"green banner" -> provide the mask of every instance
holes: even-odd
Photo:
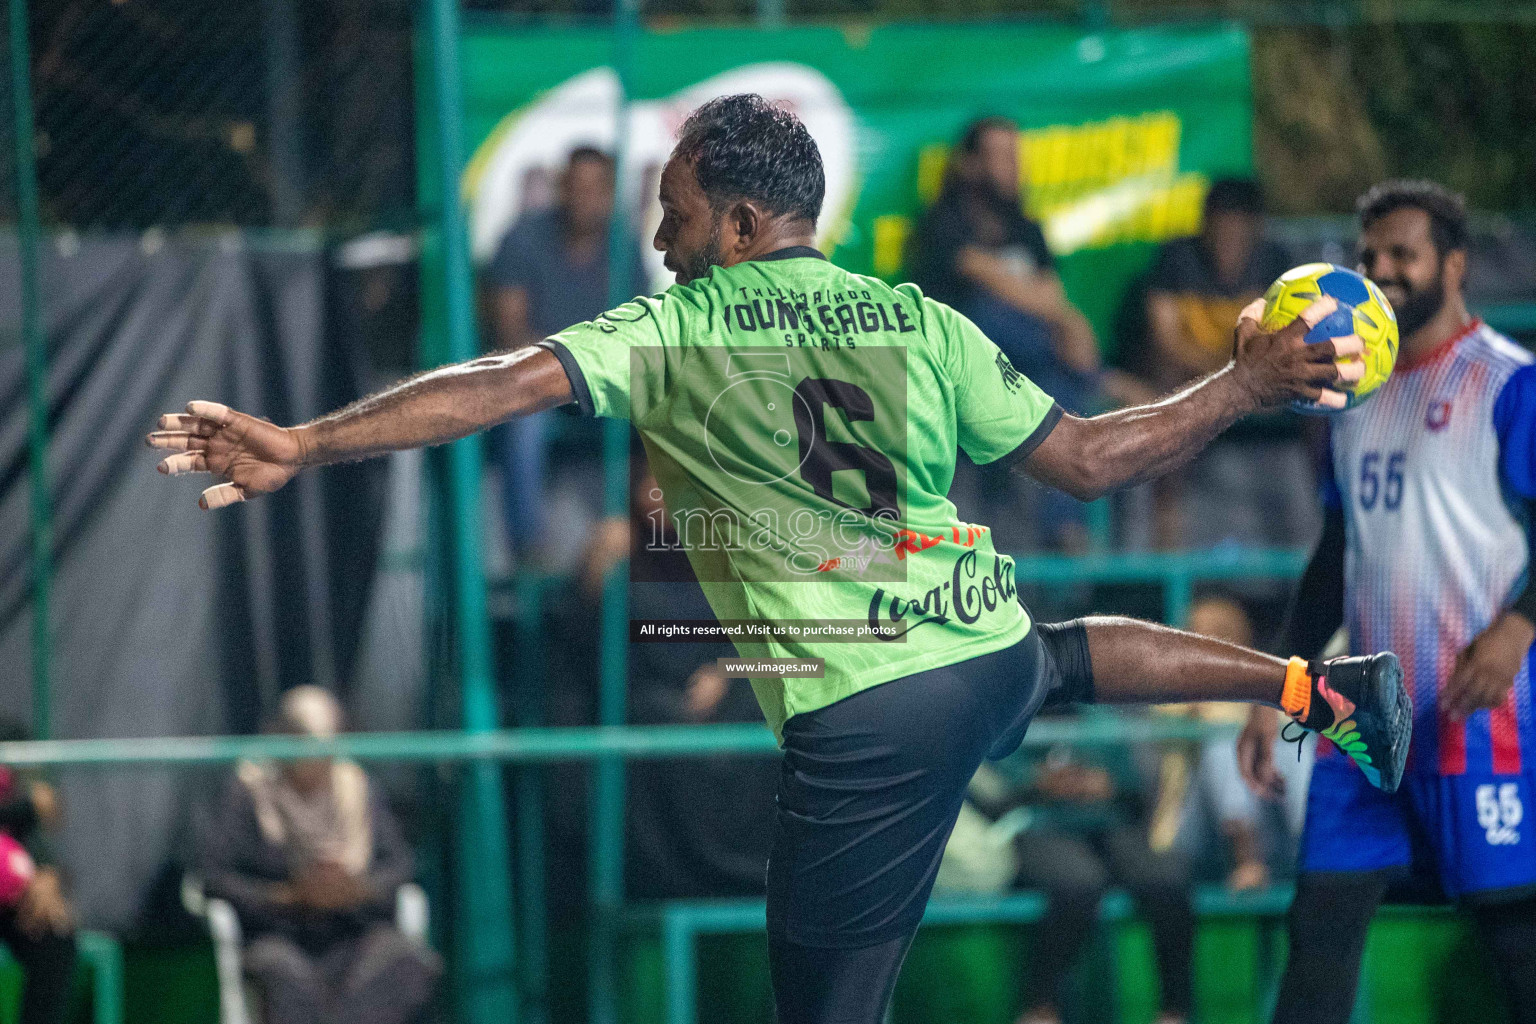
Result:
[[[1196,230],[1203,193],[1211,177],[1251,171],[1251,107],[1247,34],[1238,27],[1149,29],[1090,33],[1062,26],[996,24],[971,26],[890,25],[877,28],[705,29],[647,33],[638,43],[628,136],[635,203],[647,241],[657,222],[656,181],[681,119],[700,101],[726,92],[754,91],[794,107],[822,148],[829,183],[819,242],[842,266],[895,281],[902,278],[902,253],[914,219],[938,189],[950,145],[968,121],[983,114],[1003,114],[1019,121],[1026,207],[1044,226],[1069,291],[1107,342],[1125,284],[1145,268],[1156,243]],[[463,41],[466,133],[475,148],[462,185],[477,259],[484,261],[519,214],[550,201],[554,174],[572,146],[614,144],[618,93],[611,33],[595,29],[521,29],[483,25],[470,28]],[[429,207],[440,194],[433,161],[423,159],[421,195]],[[653,253],[657,288],[670,282]],[[423,103],[422,138],[430,138],[429,108]]]

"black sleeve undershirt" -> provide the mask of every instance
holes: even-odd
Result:
[[[1346,540],[1343,510],[1326,509],[1322,533],[1292,598],[1282,636],[1282,653],[1311,658],[1318,655],[1342,623],[1344,614],[1344,561]]]

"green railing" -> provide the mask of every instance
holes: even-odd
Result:
[[[1186,624],[1195,583],[1255,579],[1288,579],[1298,577],[1306,564],[1307,552],[1299,549],[1263,549],[1221,548],[1204,551],[1103,553],[1075,556],[1015,554],[1015,580],[1020,584],[1069,586],[1084,583],[1139,583],[1159,585],[1163,596],[1163,620],[1172,625]]]
[[[455,821],[454,928],[455,947],[451,970],[455,1000],[464,1019],[471,1024],[516,1024],[518,1012],[510,854],[502,776],[490,763],[474,762],[467,766]],[[493,732],[499,724],[481,542],[480,490],[484,440],[477,434],[449,445],[444,489],[449,547],[446,565],[451,587],[449,610],[463,727],[472,736]],[[459,182],[467,156],[459,50],[461,39],[459,0],[427,0],[424,11],[435,112],[435,155],[443,182]],[[465,208],[454,201],[439,204],[448,360],[462,362],[481,354]],[[429,338],[422,338],[423,355],[433,350]]]
[[[728,754],[770,756],[778,754],[777,741],[763,724],[541,727],[472,733],[462,732],[358,733],[322,740],[285,736],[241,736],[78,739],[0,743],[0,765],[82,770],[215,766],[246,760],[289,761],[339,756],[365,762],[467,762],[494,761],[531,765],[577,760],[701,757]],[[1220,728],[1181,718],[1115,716],[1080,722],[1047,720],[1034,723],[1024,742],[1025,746],[1098,745],[1207,738]]]

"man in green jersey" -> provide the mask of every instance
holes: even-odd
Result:
[[[663,218],[653,241],[678,283],[661,295],[637,299],[530,348],[433,370],[305,425],[286,429],[208,401],[164,418],[148,443],[171,451],[162,473],[209,472],[220,480],[199,502],[212,509],[278,489],[302,468],[450,441],[513,418],[575,401],[585,414],[628,418],[645,443],[677,532],[719,621],[742,627],[736,644],[744,659],[822,659],[821,677],[764,674],[752,683],[785,752],[769,881],[770,955],[780,1024],[873,1024],[881,1019],[971,776],[982,760],[1010,752],[1039,708],[1057,703],[1240,700],[1281,706],[1306,727],[1337,737],[1379,786],[1396,788],[1411,726],[1396,660],[1391,654],[1321,663],[1283,660],[1147,623],[1101,616],[1058,625],[1034,623],[1016,595],[1010,559],[995,550],[985,526],[961,523],[947,497],[959,448],[980,464],[1002,461],[1084,500],[1167,473],[1242,415],[1299,398],[1343,405],[1329,385],[1358,378],[1358,338],[1306,345],[1302,335],[1335,307],[1324,298],[1287,329],[1266,335],[1246,310],[1229,366],[1164,401],[1086,419],[1065,414],[964,317],[917,291],[838,270],[811,246],[825,188],[819,151],[799,119],[754,95],[711,100],[689,117],[659,183]]]

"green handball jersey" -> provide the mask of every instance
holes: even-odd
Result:
[[[635,300],[542,342],[560,359],[584,414],[629,419],[645,444],[672,530],[654,530],[643,542],[684,548],[710,604],[744,659],[822,659],[822,676],[753,676],[754,690],[771,727],[892,679],[991,653],[1023,639],[1031,622],[1017,596],[1011,559],[996,552],[988,527],[960,522],[948,496],[960,448],[980,465],[1020,459],[1032,452],[1060,419],[1062,410],[965,317],[907,284],[896,286],[838,269],[813,249],[795,246]]]

